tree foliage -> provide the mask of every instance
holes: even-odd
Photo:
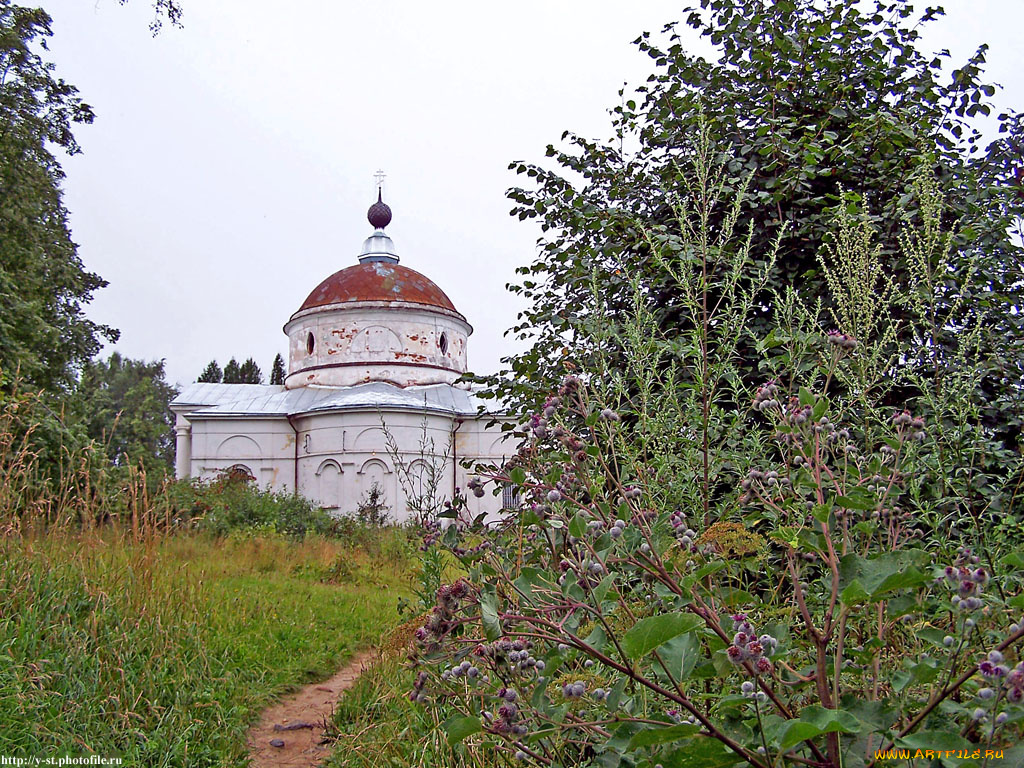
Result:
[[[224,367],[222,383],[240,383],[240,366],[237,360],[233,356]]]
[[[181,21],[183,14],[183,10],[176,0],[153,0],[154,17],[150,24],[150,30],[155,37],[162,29],[165,21],[176,27],[182,27]],[[129,0],[119,0],[121,5],[126,5]]]
[[[984,311],[988,319],[983,390],[993,402],[1015,399],[1022,377],[1021,248],[1018,228],[1024,204],[1020,183],[1021,116],[1008,110],[996,115],[999,138],[985,145],[972,118],[991,113],[995,87],[982,80],[986,47],[947,74],[948,52],[928,56],[920,50],[920,28],[942,11],[929,8],[917,18],[907,2],[707,0],[687,11],[686,24],[715,45],[719,59],[710,62],[687,51],[679,24],[667,25],[663,40],[647,34],[636,41],[658,69],[615,113],[613,141],[592,141],[566,132],[568,148],[547,147],[555,167],[516,162],[511,166],[532,183],[510,191],[514,216],[538,221],[543,231],[536,261],[520,269],[521,283],[510,288],[531,303],[511,332],[532,345],[526,353],[510,360],[510,375],[496,383],[497,392],[515,407],[536,406],[541,393],[569,366],[585,367],[594,350],[596,324],[621,322],[631,305],[631,281],[637,277],[660,327],[672,336],[681,328],[683,299],[633,222],[666,227],[665,237],[677,237],[675,210],[692,207],[680,169],[687,164],[690,139],[705,122],[715,138],[718,158],[725,163],[725,192],[746,191],[736,215],[736,229],[750,234],[756,269],[762,266],[778,238],[777,264],[764,289],[767,293],[791,286],[808,298],[826,294],[818,257],[836,209],[863,213],[875,227],[887,274],[905,286],[911,277],[899,246],[900,228],[922,223],[918,180],[934,180],[945,203],[945,224],[958,223],[939,305],[971,296],[952,325],[935,330],[940,349],[957,327]],[[771,326],[776,307],[762,296],[749,325],[755,338]],[[596,286],[603,305],[590,315],[581,311]],[[712,222],[722,222],[732,211],[720,208],[707,213]],[[991,426],[1005,415],[1003,410],[987,414]],[[623,353],[614,336],[603,341]],[[749,346],[739,352],[753,360]]]
[[[678,293],[679,326],[664,330],[639,275],[629,278],[630,305],[621,324],[600,321],[605,297],[594,283],[578,314],[590,319],[588,368],[566,375],[527,423],[528,437],[505,466],[479,469],[473,493],[516,487],[524,504],[490,527],[456,499],[442,516],[453,520],[441,536],[427,528],[423,543],[458,558],[466,576],[436,589],[435,604],[415,633],[413,660],[419,673],[408,696],[444,717],[448,740],[501,751],[523,765],[706,768],[880,768],[898,759],[946,765],[1021,763],[1024,714],[1024,566],[1019,519],[1018,454],[999,488],[976,504],[977,490],[988,483],[987,445],[977,431],[980,321],[977,317],[949,342],[948,366],[893,366],[893,360],[910,359],[935,327],[946,326],[967,299],[945,293],[945,266],[956,250],[936,182],[919,180],[922,224],[903,228],[898,247],[911,279],[903,287],[886,273],[885,224],[839,208],[817,262],[828,301],[804,297],[791,286],[766,286],[783,246],[755,254],[753,239],[739,227],[744,205],[729,189],[729,169],[705,123],[687,143],[692,162],[681,164],[682,189],[669,222],[619,220],[624,235],[643,242]],[[765,292],[772,300],[761,337],[747,333]],[[916,395],[894,408],[885,401],[906,383]],[[758,383],[747,382],[743,371],[762,370]],[[824,332],[822,318],[829,317],[841,330]]]
[[[212,360],[206,367],[197,379],[197,383],[220,383],[223,379],[223,372],[216,360]]]
[[[259,384],[263,384],[263,376],[260,368],[253,358],[249,357],[239,367],[238,382],[228,382],[225,376],[225,383],[236,383]]]
[[[83,308],[106,281],[85,269],[71,236],[61,190],[64,177],[58,154],[74,155],[80,151],[73,129],[93,121],[93,112],[73,87],[57,76],[54,65],[45,59],[52,21],[46,11],[0,0],[0,307],[0,405],[6,409],[5,434],[23,474],[22,489],[46,489],[74,487],[83,498],[96,493],[108,462],[141,461],[148,466],[167,466],[171,456],[167,402],[173,393],[164,380],[163,363],[132,362],[115,354],[106,362],[91,362],[104,343],[117,340],[118,331],[87,319]],[[163,19],[180,26],[181,9],[174,0],[154,0],[154,35]],[[100,443],[108,455],[96,450]]]
[[[216,360],[210,362],[196,381],[198,382],[236,384],[240,383],[253,384],[264,384],[262,371],[253,358],[249,357],[243,363],[239,364],[236,358],[232,357],[224,367],[222,372]],[[283,361],[279,353],[275,358],[273,365],[271,384],[278,383],[283,383],[284,377]],[[273,377],[280,376],[280,381],[276,383]]]
[[[51,18],[42,10],[21,7],[7,0],[0,0],[0,298],[4,307],[0,319],[0,369],[12,374],[17,369],[24,384],[53,392],[64,391],[72,385],[78,370],[97,353],[103,341],[115,341],[118,332],[85,317],[83,307],[106,282],[84,268],[70,233],[61,188],[64,174],[53,150],[72,155],[81,151],[72,132],[74,125],[92,123],[93,111],[81,100],[76,89],[55,75],[54,65],[43,58],[47,38],[51,36]]]
[[[286,373],[284,362],[282,355],[279,352],[275,357],[272,364],[270,379],[270,385],[283,385],[287,374]]]
[[[89,437],[103,446],[110,461],[116,465],[141,463],[151,469],[168,469],[173,466],[174,450],[174,418],[169,406],[178,391],[165,380],[164,361],[147,362],[123,357],[115,351],[108,359],[91,362],[84,368],[78,392]]]

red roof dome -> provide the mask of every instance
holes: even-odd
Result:
[[[384,261],[368,261],[338,271],[326,279],[309,294],[299,311],[337,303],[370,301],[405,302],[441,308],[453,312],[457,311],[447,295],[433,282],[422,274],[401,265]]]

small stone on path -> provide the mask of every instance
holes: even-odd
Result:
[[[280,738],[270,740],[269,744],[274,747],[278,748],[282,748],[285,746],[285,742]]]

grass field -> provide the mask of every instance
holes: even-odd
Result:
[[[326,768],[407,768],[411,766],[442,766],[446,768],[492,768],[511,764],[500,753],[475,746],[473,738],[453,747],[448,745],[441,724],[446,715],[444,709],[433,704],[426,706],[409,702],[408,695],[416,673],[408,668],[404,654],[389,656],[363,674],[339,702],[333,722],[338,740]]]
[[[423,622],[423,617],[410,617],[407,613],[402,624],[385,634],[378,643],[381,653],[380,662],[363,673],[337,704],[333,721],[333,735],[338,740],[325,768],[405,768],[409,766],[443,766],[447,768],[493,768],[510,764],[504,756],[492,749],[483,750],[474,736],[455,746],[448,745],[442,724],[447,717],[457,714],[438,700],[426,706],[410,701],[409,696],[417,671],[410,662],[413,633]],[[432,573],[442,583],[450,583],[464,574],[454,561],[435,550],[417,561],[412,570],[418,581],[421,596],[424,590],[423,572]],[[413,611],[427,607],[412,601]]]
[[[56,536],[36,539],[11,538],[0,541],[0,712],[0,754],[21,756],[98,755],[123,757],[125,765],[168,766],[244,765],[244,733],[261,708],[276,694],[334,671],[354,650],[375,642],[396,620],[397,597],[406,590],[407,546],[401,531],[383,531],[356,547],[309,536],[301,542],[262,532],[236,532],[223,539],[185,534],[135,543],[120,538]]]

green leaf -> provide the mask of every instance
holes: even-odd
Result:
[[[482,731],[481,721],[476,716],[469,716],[465,717],[454,717],[450,718],[444,723],[443,727],[447,735],[447,740],[449,745],[453,745],[462,741],[469,736]]]
[[[933,628],[926,628],[916,630],[916,635],[938,647],[943,648],[945,647],[943,641],[947,634],[946,632]]]
[[[618,707],[626,687],[628,681],[626,677],[622,677],[612,688],[607,698],[607,706],[611,711],[615,711]]]
[[[1002,558],[1001,563],[1004,565],[1020,570],[1024,570],[1024,554],[1017,552],[1013,552]]]
[[[515,586],[527,600],[533,602],[533,588],[539,586],[543,587],[549,586],[544,577],[544,571],[529,566],[523,568],[520,575],[513,583]]]
[[[681,724],[668,724],[664,727],[652,726],[634,735],[629,741],[628,748],[630,750],[678,740],[692,736],[700,731],[700,727],[694,724],[683,723]]]
[[[794,526],[782,526],[769,532],[769,538],[776,540],[789,546],[796,550],[799,546],[799,535],[800,529]]]
[[[976,746],[961,737],[956,732],[947,731],[919,731],[896,740],[896,746],[914,749],[933,750],[951,750],[972,749]]]
[[[586,637],[582,638],[584,643],[595,648],[599,651],[604,652],[609,645],[609,640],[603,626],[598,622]]]
[[[526,471],[521,467],[512,467],[509,473],[509,477],[512,483],[519,485],[522,485],[526,479]]]
[[[686,632],[664,643],[659,649],[659,655],[673,678],[677,683],[689,678],[701,656],[699,640],[694,632]]]
[[[928,577],[914,565],[928,559],[928,554],[918,550],[904,550],[884,553],[874,558],[867,559],[851,553],[843,557],[840,562],[840,581],[841,595],[846,594],[851,601],[877,602],[885,595],[897,590],[920,586],[928,581]],[[845,597],[843,602],[851,606],[854,602],[847,602]],[[868,597],[862,595],[866,592]]]
[[[840,599],[843,604],[847,606],[855,606],[867,602],[870,596],[869,592],[864,588],[860,581],[855,579],[840,593]]]
[[[863,726],[853,715],[846,711],[826,709],[819,706],[808,706],[801,711],[799,719],[783,722],[776,735],[780,750],[787,750],[803,741],[815,738],[823,734],[832,732],[855,733],[859,732]]]
[[[659,761],[667,768],[734,768],[739,762],[736,754],[718,740],[706,737],[696,737],[689,740],[686,745],[674,751],[668,755],[659,757]]]
[[[595,587],[593,592],[595,601],[599,607],[616,580],[616,574],[610,573],[605,577],[597,587]]]
[[[920,586],[928,582],[929,577],[913,566],[909,566],[906,570],[888,575],[871,593],[871,601],[876,602],[883,596],[891,592]]]
[[[909,685],[921,683],[931,683],[938,675],[940,670],[938,661],[925,656],[919,663],[908,666],[907,670],[901,670],[893,675],[893,689],[900,693]]]
[[[825,397],[821,397],[815,402],[811,417],[815,420],[819,420],[827,412],[829,405],[829,400]]]
[[[721,560],[717,560],[710,563],[705,564],[687,577],[687,581],[698,581],[709,575],[711,575],[727,567],[727,563]]]
[[[690,613],[669,613],[642,619],[623,636],[621,642],[622,648],[631,659],[638,660],[662,644],[673,638],[702,626],[702,620]]]
[[[568,529],[570,535],[578,539],[585,536],[587,528],[587,522],[581,513],[577,513],[570,522]]]
[[[870,511],[875,509],[877,502],[875,496],[865,489],[854,488],[846,495],[837,497],[835,503],[842,508],[863,511]]]
[[[831,504],[816,504],[813,509],[812,512],[813,517],[820,522],[827,523],[829,519],[832,509]]]
[[[497,608],[498,600],[496,593],[491,589],[481,593],[480,601],[481,613],[481,620],[485,634],[488,640],[495,640],[501,636],[502,632]]]
[[[799,403],[803,406],[813,406],[815,402],[814,394],[806,387],[800,387],[799,392]]]

